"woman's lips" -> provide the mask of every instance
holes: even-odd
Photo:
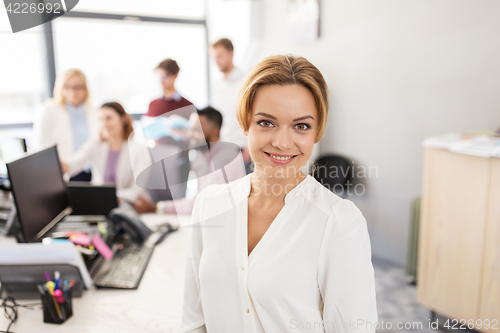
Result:
[[[282,165],[290,163],[294,158],[298,156],[299,155],[290,155],[276,154],[272,153],[264,152],[273,163]]]

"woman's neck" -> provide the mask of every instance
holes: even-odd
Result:
[[[108,143],[111,151],[120,151],[124,141],[121,137],[111,137],[107,139],[107,141]]]
[[[71,106],[76,108],[81,106],[83,103],[84,102],[80,103],[75,103],[77,104],[73,103],[67,102],[65,103]]]
[[[266,206],[278,203],[284,203],[285,196],[308,176],[301,171],[289,177],[266,177],[263,172],[256,171],[251,175],[251,188],[250,195],[256,200],[263,205]]]

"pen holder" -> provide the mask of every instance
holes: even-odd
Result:
[[[69,289],[66,294],[65,301],[62,303],[57,303],[55,297],[47,293],[40,295],[43,308],[43,319],[44,323],[60,324],[64,323],[67,319],[71,317],[73,313],[72,308],[72,291],[73,290]],[[59,309],[58,311],[55,303],[56,303]]]

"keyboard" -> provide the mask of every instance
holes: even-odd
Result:
[[[144,272],[152,255],[154,247],[145,243],[144,244],[130,243],[129,245],[125,246],[121,249],[118,248],[114,254],[113,258],[102,267],[103,273],[98,276],[94,282],[97,287],[128,289],[134,289],[138,288]]]

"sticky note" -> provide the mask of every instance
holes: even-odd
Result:
[[[104,225],[100,220],[97,224],[97,227],[100,232],[102,235],[106,235],[107,231],[106,227]]]
[[[69,237],[69,239],[70,241],[77,245],[86,246],[90,245],[91,241],[91,239],[88,235],[82,234],[74,234]]]
[[[98,234],[95,234],[92,239],[92,243],[96,249],[105,259],[109,261],[113,258],[113,253],[112,251],[102,239]]]

